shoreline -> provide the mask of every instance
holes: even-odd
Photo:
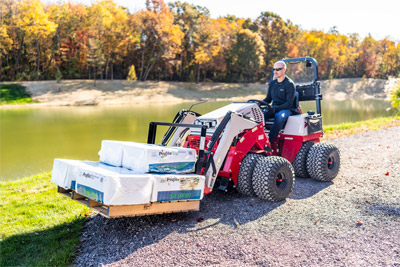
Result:
[[[50,81],[6,82],[1,83],[22,84],[31,95],[33,100],[39,101],[39,103],[10,105],[1,105],[0,109],[31,108],[36,108],[66,106],[94,106],[148,104],[153,103],[176,103],[193,102],[205,100],[210,101],[246,101],[250,99],[261,99],[265,97],[266,91],[266,84],[254,83],[249,84],[231,83],[201,83],[153,81],[140,82],[136,81],[132,82],[124,80],[97,80],[95,84],[94,80],[64,80],[59,83],[51,79]],[[327,80],[321,81],[321,89],[324,99],[342,100],[349,99],[389,99],[393,88],[400,82],[400,78],[392,78],[387,80],[379,79],[355,78]]]

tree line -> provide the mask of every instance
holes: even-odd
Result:
[[[388,39],[376,40],[370,36],[361,39],[358,34],[342,35],[334,27],[326,33],[318,30],[304,30],[289,20],[285,21],[277,14],[270,12],[263,12],[255,19],[241,18],[229,15],[224,17],[212,18],[207,8],[178,1],[167,4],[162,0],[145,0],[146,8],[131,14],[126,8],[119,6],[112,0],[99,0],[88,6],[73,3],[45,4],[38,0],[2,0],[0,4],[0,80],[33,80],[64,79],[126,79],[128,75],[142,81],[148,80],[238,82],[264,82],[275,61],[281,58],[311,56],[319,62],[320,79],[356,77],[366,77],[385,78],[389,76],[400,76],[400,44]]]

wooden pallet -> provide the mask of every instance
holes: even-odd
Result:
[[[68,190],[58,186],[57,192],[77,201],[91,208],[107,218],[126,217],[140,216],[157,214],[172,213],[194,211],[198,211],[200,206],[200,200],[176,201],[152,202],[147,204],[127,205],[105,205],[77,193],[73,190]]]

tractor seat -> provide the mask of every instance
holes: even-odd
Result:
[[[301,114],[299,107],[300,107],[299,102],[299,94],[296,90],[295,92],[294,103],[293,103],[295,107],[292,111],[293,114],[290,116]],[[271,129],[273,124],[274,124],[275,119],[274,118],[270,118],[265,120],[265,129],[269,130]],[[286,124],[287,120],[283,126],[282,131],[285,128]]]

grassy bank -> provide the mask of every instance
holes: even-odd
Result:
[[[0,212],[2,216],[0,223],[1,234],[0,255],[0,266],[64,266],[71,263],[75,252],[80,243],[79,239],[85,222],[85,213],[89,212],[88,208],[57,193],[55,184],[50,183],[50,173],[45,173],[20,180],[7,182],[0,182]],[[335,138],[360,132],[376,130],[400,125],[400,116],[380,118],[359,122],[328,126],[324,127],[324,139]]]
[[[397,126],[400,126],[400,115],[389,117],[385,117],[377,118],[369,120],[356,122],[346,123],[335,125],[328,125],[323,127],[324,131],[324,139],[330,139],[358,133],[368,131],[378,130],[380,129]]]
[[[56,193],[56,186],[50,182],[50,173],[45,173],[20,180],[0,183],[0,213],[2,218],[0,221],[1,236],[0,245],[0,266],[64,266],[70,264],[77,247],[79,246],[81,233],[85,222],[85,213],[89,209],[76,202]]]
[[[37,103],[37,101],[34,101],[31,97],[31,95],[27,92],[25,87],[18,84],[0,84],[0,105],[11,105],[20,104]]]

